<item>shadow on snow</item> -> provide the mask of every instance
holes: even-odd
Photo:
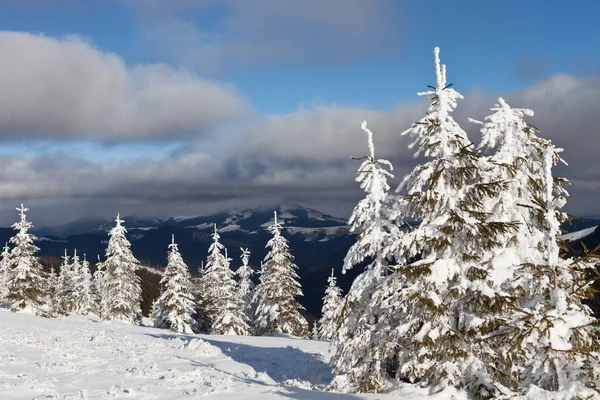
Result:
[[[236,343],[234,338],[212,339],[206,335],[180,334],[175,333],[155,334],[146,333],[146,335],[158,338],[169,339],[181,338],[189,341],[193,339],[200,339],[220,349],[224,355],[241,364],[249,365],[257,372],[263,372],[276,382],[280,384],[289,379],[307,382],[313,387],[322,390],[330,383],[333,377],[332,370],[328,363],[323,360],[320,354],[314,353],[308,353],[292,346],[280,347],[262,347],[258,345],[254,346],[242,343]],[[281,395],[297,399],[340,398],[352,399],[358,397],[329,392],[324,392],[317,395],[315,391],[293,387],[282,386]],[[268,340],[268,336],[263,338]]]

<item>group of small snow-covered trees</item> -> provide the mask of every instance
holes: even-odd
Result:
[[[135,274],[140,264],[132,254],[123,221],[118,214],[115,225],[109,232],[109,239],[104,261],[100,261],[99,255],[96,270],[92,276],[89,268],[90,264],[85,255],[82,263],[76,253],[76,249],[72,257],[68,256],[66,250],[58,275],[53,269],[48,276],[50,292],[50,308],[51,316],[57,316],[73,314],[96,314],[103,320],[116,320],[131,323],[140,323],[142,318],[141,307],[141,293],[140,278]]]
[[[564,187],[567,181],[552,176],[552,168],[560,161],[560,149],[538,135],[538,129],[524,121],[533,111],[511,108],[502,98],[482,124],[482,142],[475,147],[451,114],[462,96],[447,84],[445,66],[440,64],[438,48],[434,50],[437,85],[425,94],[430,102],[427,115],[402,134],[415,139],[410,146],[425,160],[402,179],[396,195],[389,193],[390,162],[375,158],[372,134],[363,123],[369,139],[370,154],[362,164],[357,178],[367,195],[356,207],[349,223],[359,236],[345,259],[344,270],[369,260],[366,270],[357,278],[336,313],[337,325],[332,362],[338,374],[329,389],[350,392],[381,392],[390,389],[396,381],[414,382],[437,391],[449,386],[465,390],[475,398],[599,398],[598,364],[600,331],[590,309],[581,302],[592,293],[589,271],[596,265],[593,253],[577,260],[561,258],[559,245],[560,225],[567,217],[561,210],[568,195]],[[400,229],[407,221],[417,221],[413,227]]]
[[[117,216],[116,225],[109,233],[110,237],[105,262],[97,262],[95,274],[91,276],[90,265],[85,255],[82,262],[76,252],[70,258],[66,251],[59,272],[52,269],[49,273],[45,272],[35,255],[39,249],[34,243],[37,237],[28,231],[34,226],[26,218],[27,209],[22,205],[18,209],[21,220],[12,226],[18,233],[9,240],[13,247],[5,246],[0,259],[0,301],[12,311],[25,311],[48,317],[53,317],[71,314],[97,314],[106,320],[121,320],[131,322],[139,321],[141,317],[140,303],[141,299],[141,290],[136,272],[139,264],[131,252],[129,243],[125,237],[126,230]]]
[[[63,262],[58,273],[52,268],[48,276],[48,288],[50,299],[50,307],[49,311],[51,316],[57,316],[73,314],[79,314],[83,315],[92,314],[97,314],[99,302],[94,288],[97,284],[92,277],[87,259],[85,253],[82,263],[77,255],[77,250],[74,251],[74,255],[70,258],[65,249],[65,254],[63,257]]]
[[[220,242],[220,236],[215,225],[206,265],[203,269],[195,287],[191,285],[189,271],[183,260],[173,239],[168,256],[168,264],[161,282],[161,294],[154,304],[152,315],[156,327],[168,328],[181,332],[208,331],[215,334],[238,335],[265,335],[279,333],[285,333],[301,337],[308,336],[308,324],[300,312],[303,308],[295,297],[303,295],[297,279],[296,268],[286,240],[281,234],[282,227],[275,212],[275,222],[269,229],[273,236],[266,246],[270,249],[260,271],[260,283],[255,287],[251,276],[255,273],[249,265],[250,253],[247,249],[242,249],[242,266],[234,273],[230,266],[232,260],[227,255],[227,251]],[[238,274],[238,281],[233,277]]]
[[[169,247],[168,264],[161,282],[162,289],[153,306],[152,317],[156,326],[186,332],[201,330],[219,334],[233,334],[237,335],[285,333],[301,337],[308,337],[308,324],[300,312],[303,308],[297,299],[302,293],[292,256],[287,241],[281,234],[282,227],[275,212],[275,222],[269,229],[273,236],[266,246],[270,249],[260,271],[260,282],[255,288],[252,279],[253,271],[249,264],[250,252],[242,248],[242,265],[238,270],[239,282],[235,281],[229,259],[215,227],[206,267],[202,271],[195,297],[188,269],[173,238]],[[104,320],[116,320],[132,323],[140,323],[142,318],[140,277],[135,273],[141,266],[131,251],[123,221],[117,216],[115,226],[109,231],[109,240],[104,261],[98,260],[93,277],[86,255],[81,262],[76,250],[71,258],[66,251],[59,271],[45,272],[34,254],[40,249],[34,245],[36,237],[28,231],[34,226],[26,218],[27,207],[18,208],[21,220],[12,227],[19,232],[9,240],[13,247],[5,246],[0,259],[0,301],[14,311],[26,311],[51,317],[73,314],[97,314]]]

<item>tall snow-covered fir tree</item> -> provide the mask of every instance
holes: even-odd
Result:
[[[142,314],[140,306],[141,300],[141,293],[140,278],[135,274],[139,266],[139,262],[131,252],[130,243],[125,236],[127,232],[119,215],[115,219],[116,224],[109,233],[109,240],[104,263],[105,273],[102,286],[102,318],[106,320],[118,320],[131,323],[137,323],[141,321]]]
[[[200,288],[200,305],[205,321],[206,328],[211,329],[219,311],[219,292],[220,276],[224,269],[226,262],[225,257],[223,253],[224,247],[220,242],[220,237],[215,223],[212,237],[214,242],[210,245],[206,264],[202,271],[199,284]]]
[[[471,149],[472,145],[463,129],[456,123],[451,114],[462,96],[446,83],[446,67],[440,63],[438,47],[434,51],[436,86],[430,91],[419,94],[428,96],[430,100],[427,115],[402,134],[415,138],[410,147],[418,147],[414,157],[424,156],[426,160],[405,176],[397,191],[405,193],[399,207],[402,217],[421,221],[416,228],[404,235],[398,246],[399,253],[407,259],[419,256],[419,260],[401,267],[388,278],[377,299],[380,304],[389,303],[387,320],[396,319],[393,323],[384,322],[388,330],[378,329],[378,335],[385,337],[382,350],[396,357],[393,377],[436,387],[452,386],[466,389],[478,396],[487,396],[497,393],[498,388],[490,377],[489,353],[492,347],[482,345],[480,338],[502,322],[502,311],[509,307],[511,300],[499,286],[507,279],[503,267],[493,263],[498,250],[513,239],[518,223],[507,216],[490,213],[486,205],[506,188],[507,182],[490,175],[480,156]]]
[[[287,240],[281,234],[282,226],[277,219],[277,213],[274,212],[274,224],[269,227],[269,231],[273,236],[266,245],[270,250],[265,258],[260,275],[260,281],[255,290],[255,294],[257,301],[256,317],[255,322],[258,334],[286,333],[299,337],[308,337],[308,323],[300,313],[303,308],[296,297],[303,295],[296,271],[297,267],[294,263],[294,258],[291,254]]]
[[[253,297],[255,285],[252,280],[252,276],[254,273],[253,269],[249,266],[250,252],[248,249],[241,248],[241,252],[242,266],[237,269],[236,273],[239,278],[238,289],[238,294],[244,303],[244,311],[248,319],[249,325],[253,326],[255,307],[253,300]]]
[[[210,332],[211,326],[211,322],[209,319],[204,307],[204,300],[206,291],[204,286],[206,269],[203,261],[198,269],[199,276],[195,278],[191,278],[192,291],[195,301],[195,324],[197,332]]]
[[[152,316],[155,327],[172,329],[177,332],[188,333],[193,333],[195,324],[193,316],[195,312],[195,302],[194,297],[191,292],[190,281],[191,276],[174,240],[174,235],[172,235],[172,242],[169,246],[168,262],[161,280],[161,294],[154,303]]]
[[[233,272],[230,268],[230,259],[223,253],[224,247],[220,242],[220,237],[215,223],[213,237],[213,242],[209,248],[209,254],[206,265],[201,278],[201,308],[205,315],[206,324],[210,324],[211,333],[220,334],[245,335],[249,334],[249,328],[247,318],[244,313],[244,303],[238,295],[238,291]]]
[[[49,309],[49,315],[53,317],[64,315],[63,309],[62,298],[62,294],[59,283],[59,278],[53,266],[51,269],[47,279],[47,290]]]
[[[75,314],[79,314],[80,309],[81,293],[81,288],[80,284],[81,278],[81,269],[82,267],[79,256],[77,254],[77,249],[73,249],[73,255],[71,258],[71,263],[69,267],[70,275],[70,280],[72,295],[72,309],[70,312]]]
[[[332,273],[328,280],[328,285],[325,291],[325,295],[323,299],[322,315],[318,323],[319,339],[330,340],[334,337],[338,329],[338,317],[337,310],[342,301],[342,291],[337,285],[333,268]]]
[[[73,271],[77,271],[74,281],[75,283],[74,297],[75,301],[75,306],[74,313],[84,315],[97,312],[97,304],[94,298],[94,293],[93,282],[86,254],[84,254],[83,262],[79,263],[76,259],[76,249],[73,259]]]
[[[389,161],[376,159],[372,133],[365,120],[361,125],[362,130],[366,133],[369,155],[359,159],[364,159],[357,172],[356,180],[366,194],[354,209],[349,222],[351,231],[357,233],[357,240],[349,250],[344,260],[343,272],[369,261],[364,272],[356,278],[344,299],[336,324],[338,328],[333,339],[333,344],[336,350],[332,358],[332,363],[338,375],[331,384],[330,389],[346,392],[374,392],[383,390],[387,387],[384,372],[384,358],[375,351],[372,341],[375,325],[379,318],[378,314],[382,310],[371,303],[371,298],[383,279],[385,274],[389,273],[394,246],[401,235],[399,224],[394,222],[397,200],[395,196],[389,193],[388,178],[394,178],[390,171],[394,168]]]
[[[60,267],[58,278],[58,300],[59,308],[56,309],[56,313],[67,315],[73,313],[75,308],[75,277],[73,271],[69,262],[71,258],[68,254],[66,248],[63,257],[62,255],[63,262]]]
[[[600,331],[589,307],[582,304],[582,300],[590,297],[592,288],[587,272],[598,263],[598,255],[591,255],[575,260],[565,260],[559,256],[560,225],[567,217],[560,210],[566,202],[568,194],[564,187],[569,182],[562,178],[553,178],[552,169],[558,162],[564,162],[560,157],[561,149],[554,146],[551,142],[536,135],[537,129],[525,121],[523,117],[534,115],[531,110],[511,108],[501,97],[491,116],[487,117],[482,129],[483,139],[481,147],[489,152],[495,150],[490,159],[495,175],[509,179],[509,186],[492,204],[494,209],[505,210],[521,223],[517,234],[502,259],[514,273],[514,279],[507,281],[504,287],[515,299],[505,318],[505,323],[491,332],[489,341],[502,353],[497,363],[499,372],[497,379],[520,394],[527,394],[532,398],[548,396],[559,398],[594,398],[600,396],[598,374],[594,367],[600,355],[598,339]],[[549,394],[542,391],[559,392]]]
[[[319,324],[318,320],[314,319],[313,324],[311,331],[311,339],[318,340],[320,339]]]
[[[22,205],[16,210],[19,211],[20,221],[12,225],[13,229],[19,232],[9,240],[14,246],[11,251],[9,259],[10,263],[9,292],[6,300],[11,303],[11,312],[25,311],[35,313],[42,313],[40,308],[44,305],[46,298],[46,276],[41,265],[34,254],[40,249],[34,243],[36,237],[28,231],[34,226],[31,222],[27,221],[26,212],[29,210]]]
[[[7,298],[9,291],[10,265],[10,248],[8,247],[8,243],[6,243],[0,256],[1,257],[0,262],[0,304]]]
[[[221,275],[222,285],[219,302],[221,303],[220,310],[212,326],[212,332],[217,334],[238,335],[250,335],[250,328],[245,311],[245,302],[239,296],[239,289],[234,278],[235,274],[231,269],[230,264],[232,260],[228,257],[226,247],[224,261],[225,261],[224,272],[226,273]]]
[[[94,301],[96,305],[96,311],[99,316],[103,315],[102,304],[102,300],[103,284],[105,272],[103,263],[101,262],[100,255],[97,256],[96,270],[93,275],[93,295]]]
[[[461,96],[446,82],[446,67],[440,63],[437,47],[434,51],[436,86],[430,91],[419,94],[428,96],[430,101],[427,115],[402,134],[414,137],[411,148],[416,146],[416,157],[422,156],[426,160],[405,176],[397,190],[402,193],[390,221],[414,220],[421,221],[411,230],[397,236],[390,246],[397,264],[390,275],[381,280],[369,298],[363,301],[370,317],[361,339],[355,347],[369,350],[354,351],[351,342],[342,347],[348,349],[346,374],[340,384],[331,386],[349,391],[383,391],[390,387],[389,378],[414,382],[437,389],[449,386],[464,388],[476,396],[498,395],[500,389],[491,378],[489,360],[494,358],[492,346],[483,344],[482,337],[503,323],[502,314],[511,304],[511,298],[499,286],[508,279],[502,267],[493,263],[499,250],[514,237],[518,224],[505,215],[499,216],[489,212],[486,204],[506,188],[507,182],[489,177],[487,164],[473,150],[465,132],[450,116]],[[380,253],[389,258],[389,250]]]

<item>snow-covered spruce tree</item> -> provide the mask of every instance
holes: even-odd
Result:
[[[319,326],[318,320],[315,319],[311,330],[311,338],[317,340],[319,340],[320,339]]]
[[[204,304],[204,295],[206,291],[204,286],[206,269],[203,262],[198,269],[199,276],[195,278],[190,278],[192,291],[195,301],[195,317],[194,315],[196,330],[199,332],[210,332],[211,326],[211,321],[209,321],[208,316],[205,311]]]
[[[62,298],[62,294],[59,283],[59,277],[54,268],[52,266],[47,279],[47,292],[49,308],[49,316],[56,317],[64,315],[63,309]]]
[[[389,270],[390,259],[395,245],[401,235],[399,224],[394,222],[397,197],[390,193],[387,179],[394,177],[387,169],[394,170],[390,161],[376,159],[372,133],[365,120],[360,126],[367,135],[369,152],[369,156],[360,159],[364,159],[358,170],[356,180],[367,194],[356,206],[349,221],[351,232],[357,232],[357,240],[349,250],[344,260],[343,273],[356,266],[368,262],[364,272],[355,279],[348,293],[344,298],[336,324],[338,328],[332,340],[336,350],[331,362],[339,375],[330,384],[330,389],[345,392],[376,392],[384,390],[388,387],[385,377],[385,360],[375,350],[372,340],[375,326],[381,309],[370,304],[372,296]]]
[[[581,303],[583,299],[590,297],[591,287],[587,272],[598,263],[598,255],[590,254],[578,260],[566,260],[559,257],[559,243],[560,225],[567,217],[560,210],[569,196],[564,187],[569,181],[552,177],[552,167],[563,161],[559,154],[562,150],[554,146],[551,142],[536,135],[537,129],[525,121],[523,117],[534,115],[531,110],[511,108],[502,98],[482,127],[483,140],[481,147],[487,150],[496,150],[489,159],[495,166],[495,175],[511,178],[508,188],[492,203],[495,208],[508,210],[521,224],[518,233],[508,250],[512,250],[511,257],[503,257],[515,271],[515,279],[506,283],[505,289],[515,297],[515,303],[507,314],[506,323],[490,334],[490,342],[502,351],[499,365],[506,385],[531,398],[551,397],[556,398],[594,398],[600,396],[598,389],[598,373],[593,368],[600,356],[598,324],[589,308]],[[542,391],[557,392],[549,394]]]
[[[79,271],[75,276],[75,291],[74,289],[75,306],[74,313],[84,315],[97,312],[97,304],[94,299],[93,289],[93,282],[89,267],[86,254],[84,254],[83,263],[76,263],[76,249],[73,259],[73,271]]]
[[[10,248],[8,247],[8,243],[6,243],[0,256],[1,257],[0,262],[0,306],[7,297],[9,292],[10,265]]]
[[[54,267],[50,267],[50,271],[46,280],[46,295],[49,299],[45,302],[49,307],[47,316],[53,318],[58,317],[61,313],[61,306],[60,302],[61,300],[60,291],[58,285],[58,275]]]
[[[71,258],[71,263],[69,267],[70,279],[70,287],[72,299],[72,308],[69,313],[79,314],[81,295],[81,275],[80,277],[82,267],[79,256],[77,254],[77,249],[73,249],[73,255]]]
[[[63,259],[58,276],[59,308],[55,311],[59,314],[66,315],[73,313],[75,308],[75,299],[74,286],[75,288],[74,275],[71,266],[69,262],[70,258],[67,253],[67,249],[65,249],[64,256],[60,257]]]
[[[152,316],[155,327],[172,329],[177,332],[186,333],[193,333],[195,322],[193,318],[195,303],[194,298],[191,292],[190,281],[191,277],[188,268],[179,252],[178,247],[174,240],[174,235],[172,235],[172,242],[169,246],[168,262],[161,280],[161,294],[154,303]]]
[[[230,268],[230,260],[223,253],[224,247],[220,242],[220,236],[214,224],[213,242],[210,247],[206,267],[202,275],[201,284],[201,308],[205,315],[206,323],[210,323],[211,333],[220,334],[246,335],[250,332],[244,312],[244,303],[238,295],[238,291],[234,277],[234,273]]]
[[[239,296],[239,290],[234,278],[234,273],[230,267],[231,260],[227,255],[227,251],[225,248],[225,254],[224,261],[225,263],[223,271],[217,271],[215,267],[208,273],[221,275],[219,279],[222,283],[219,295],[220,310],[212,326],[212,332],[216,334],[231,335],[250,335],[250,328],[248,324],[248,319],[245,313],[245,303]]]
[[[318,323],[319,328],[319,339],[330,340],[335,336],[338,328],[338,316],[337,314],[338,308],[342,301],[342,290],[337,286],[333,268],[332,268],[332,273],[328,280],[328,285],[325,291],[325,295],[323,298],[322,315]]]
[[[140,323],[142,315],[140,306],[141,300],[141,293],[140,278],[136,275],[136,271],[139,267],[139,261],[135,258],[130,249],[130,243],[125,236],[127,232],[119,215],[115,218],[116,224],[109,233],[109,241],[106,253],[106,259],[103,264],[105,269],[105,273],[102,286],[102,320],[118,320],[130,323]]]
[[[512,277],[504,272],[505,266],[495,262],[499,250],[514,238],[519,223],[506,215],[490,213],[486,205],[507,187],[507,182],[489,174],[487,163],[473,150],[465,132],[450,116],[462,96],[447,85],[445,66],[439,61],[439,47],[434,52],[436,78],[436,87],[424,93],[430,100],[427,115],[402,134],[415,138],[410,147],[418,147],[415,156],[424,156],[427,160],[405,176],[397,190],[404,193],[400,207],[402,217],[421,221],[418,226],[403,237],[398,248],[401,255],[408,259],[418,256],[419,260],[399,268],[388,278],[376,301],[387,305],[388,315],[379,323],[389,327],[389,331],[378,329],[378,335],[385,337],[382,351],[396,354],[397,366],[394,377],[434,387],[452,386],[466,389],[477,397],[496,396],[503,387],[492,379],[490,360],[495,358],[494,348],[480,339],[503,323],[503,314],[511,303],[511,298],[499,286]]]
[[[397,263],[393,273],[383,279],[365,302],[370,322],[361,325],[372,327],[359,333],[362,337],[353,350],[351,341],[347,342],[348,354],[346,359],[354,362],[346,364],[346,388],[339,384],[333,388],[361,391],[382,391],[390,386],[389,378],[412,381],[436,389],[453,386],[466,389],[476,396],[483,397],[498,393],[498,385],[491,380],[487,361],[490,357],[490,346],[482,346],[481,336],[502,322],[501,312],[509,306],[510,299],[498,286],[489,270],[496,249],[501,248],[514,234],[517,224],[505,218],[497,219],[486,210],[487,201],[500,193],[506,186],[505,182],[489,179],[482,173],[481,157],[474,153],[466,134],[452,118],[451,113],[462,96],[446,84],[446,70],[439,60],[439,48],[434,50],[437,84],[432,91],[420,94],[429,96],[430,103],[427,115],[402,134],[416,138],[410,147],[418,146],[415,156],[424,156],[427,160],[405,176],[397,191],[405,193],[396,206],[398,214],[392,216],[397,222],[410,219],[421,221],[414,229],[401,235],[390,245]]]
[[[102,304],[102,296],[104,276],[105,274],[104,268],[104,264],[101,262],[100,255],[97,256],[96,270],[93,275],[93,296],[95,304],[96,311],[100,317],[103,315]]]
[[[250,327],[254,325],[254,321],[253,321],[255,309],[255,305],[253,301],[253,297],[255,285],[252,280],[252,276],[254,273],[253,269],[249,265],[250,251],[247,249],[241,248],[242,254],[241,253],[242,266],[237,269],[236,273],[239,278],[238,289],[238,294],[244,303],[244,311],[247,316]]]
[[[277,214],[275,211],[273,224],[268,229],[273,236],[265,246],[270,249],[264,261],[260,276],[260,282],[255,291],[257,302],[256,317],[255,321],[258,334],[286,333],[298,337],[309,337],[308,323],[300,313],[303,308],[295,297],[303,295],[296,271],[297,267],[293,262],[294,258],[290,252],[287,240],[281,234],[282,226],[277,219]]]
[[[14,244],[9,257],[10,263],[9,290],[7,301],[11,303],[11,311],[15,312],[22,311],[32,312],[38,314],[46,299],[46,277],[42,266],[36,258],[35,253],[40,249],[34,245],[35,236],[28,232],[34,225],[26,219],[26,212],[29,210],[21,204],[20,208],[16,208],[20,215],[20,221],[12,225],[13,229],[18,230],[17,234],[10,239],[10,243]]]
[[[214,233],[212,234],[213,242],[210,246],[206,264],[201,274],[199,285],[200,287],[200,306],[203,312],[204,318],[206,320],[205,324],[210,331],[215,319],[220,310],[219,307],[219,295],[220,273],[224,271],[224,265],[227,263],[223,254],[224,247],[220,242],[220,237],[215,223],[214,228]],[[217,273],[211,273],[215,268]]]
[[[517,265],[523,262],[538,262],[542,250],[546,227],[539,213],[541,200],[545,194],[542,182],[544,171],[543,149],[548,143],[534,134],[536,128],[526,122],[524,118],[533,115],[533,110],[512,108],[500,97],[498,103],[492,110],[492,114],[485,119],[485,124],[471,119],[471,121],[482,125],[482,141],[478,148],[484,150],[487,173],[507,183],[505,187],[498,195],[488,201],[486,206],[489,212],[498,215],[508,215],[511,219],[520,223],[513,242],[506,246],[506,250],[515,253],[511,260]],[[567,184],[565,180],[558,180],[558,184]]]

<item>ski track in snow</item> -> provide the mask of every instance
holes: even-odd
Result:
[[[0,396],[1,400],[24,399],[162,399],[192,399],[209,397],[223,399],[363,399],[399,398],[391,395],[363,395],[359,396],[321,391],[331,380],[332,375],[328,360],[328,342],[305,340],[286,337],[254,337],[203,335],[179,335],[166,330],[129,325],[118,322],[100,322],[94,317],[74,316],[56,319],[48,319],[26,314],[16,314],[0,309]]]

